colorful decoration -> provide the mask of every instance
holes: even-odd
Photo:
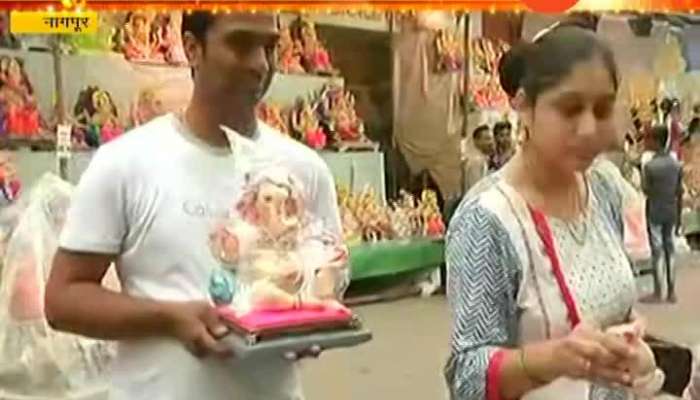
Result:
[[[400,198],[389,207],[381,206],[374,191],[367,185],[360,193],[351,193],[347,187],[338,187],[338,201],[346,244],[356,244],[361,240],[367,242],[395,239],[407,239],[415,237],[421,237],[440,238],[444,236],[446,228],[437,203],[437,196],[435,192],[430,190],[423,191],[419,201],[407,191],[401,190]]]
[[[33,87],[24,68],[24,61],[19,57],[0,56],[0,133],[14,138],[31,139],[41,134],[41,120]]]
[[[457,33],[444,29],[437,30],[435,41],[435,46],[437,62],[437,72],[461,72],[464,67],[464,53],[461,41],[457,37]]]
[[[76,121],[76,132],[73,133],[79,145],[85,145],[89,147],[97,147],[102,144],[111,141],[123,133],[123,125],[119,119],[117,108],[110,94],[106,91],[95,86],[89,86],[79,94],[77,103],[74,108],[74,117]]]
[[[498,69],[498,64],[502,56],[506,53],[509,48],[508,44],[502,41],[495,42],[486,38],[478,38],[471,41],[471,52],[470,50],[472,70],[469,83],[472,96],[476,105],[481,109],[506,109],[510,106],[508,97],[502,89],[500,85]]]

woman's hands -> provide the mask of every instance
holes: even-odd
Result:
[[[634,378],[625,368],[636,355],[635,350],[620,337],[616,335],[603,333],[601,330],[582,323],[565,338],[523,348],[523,368],[530,379],[540,383],[548,383],[562,377],[604,382],[608,384],[629,386]]]

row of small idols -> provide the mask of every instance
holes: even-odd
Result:
[[[359,150],[376,149],[376,144],[370,141],[365,135],[364,121],[357,115],[355,107],[355,100],[353,95],[339,86],[327,85],[320,91],[307,98],[299,98],[291,108],[283,109],[270,103],[261,103],[258,109],[258,117],[267,123],[285,134],[303,142],[317,150],[333,147],[341,150],[349,148]]]
[[[128,118],[121,116],[111,94],[96,86],[90,86],[83,89],[78,95],[70,121],[74,127],[73,140],[74,147],[96,147],[121,135],[126,127],[140,125],[165,112],[154,91],[148,90],[142,91],[134,102]],[[55,137],[56,117],[44,118],[40,112],[34,88],[24,68],[24,61],[19,57],[0,56],[0,139],[11,139],[33,141],[46,139],[51,140]]]
[[[438,204],[436,192],[424,189],[419,200],[406,191],[402,191],[399,199],[388,206],[381,205],[374,191],[369,187],[358,193],[352,193],[348,188],[338,187],[338,199],[341,216],[344,240],[349,246],[365,242],[375,242],[383,240],[402,239],[417,237],[442,238],[445,232],[445,225]]]
[[[181,36],[182,12],[133,11],[125,13],[101,13],[99,33],[92,35],[74,35],[64,38],[64,47],[67,52],[76,53],[83,51],[103,51],[120,53],[130,62],[164,64],[179,66],[188,64]],[[277,49],[277,66],[282,73],[334,75],[339,73],[333,66],[328,52],[319,38],[314,23],[301,17],[282,29]],[[0,47],[17,48],[27,47],[20,38],[0,29]],[[36,43],[31,44],[36,47]]]

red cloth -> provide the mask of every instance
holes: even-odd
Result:
[[[572,293],[566,282],[560,262],[556,251],[556,247],[551,230],[544,214],[540,211],[530,208],[531,215],[538,234],[545,248],[546,254],[552,265],[552,271],[559,287],[565,304],[567,309],[568,318],[573,329],[582,321]]]
[[[503,400],[500,392],[502,368],[505,360],[506,351],[501,349],[496,351],[491,357],[487,371],[486,381],[486,400]]]

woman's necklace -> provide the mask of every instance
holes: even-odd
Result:
[[[586,241],[588,234],[588,220],[587,216],[588,212],[588,199],[589,193],[587,181],[584,176],[584,191],[585,193],[583,201],[578,189],[576,192],[575,203],[577,217],[573,220],[569,220],[565,221],[565,225],[571,236],[578,245],[582,246]]]

